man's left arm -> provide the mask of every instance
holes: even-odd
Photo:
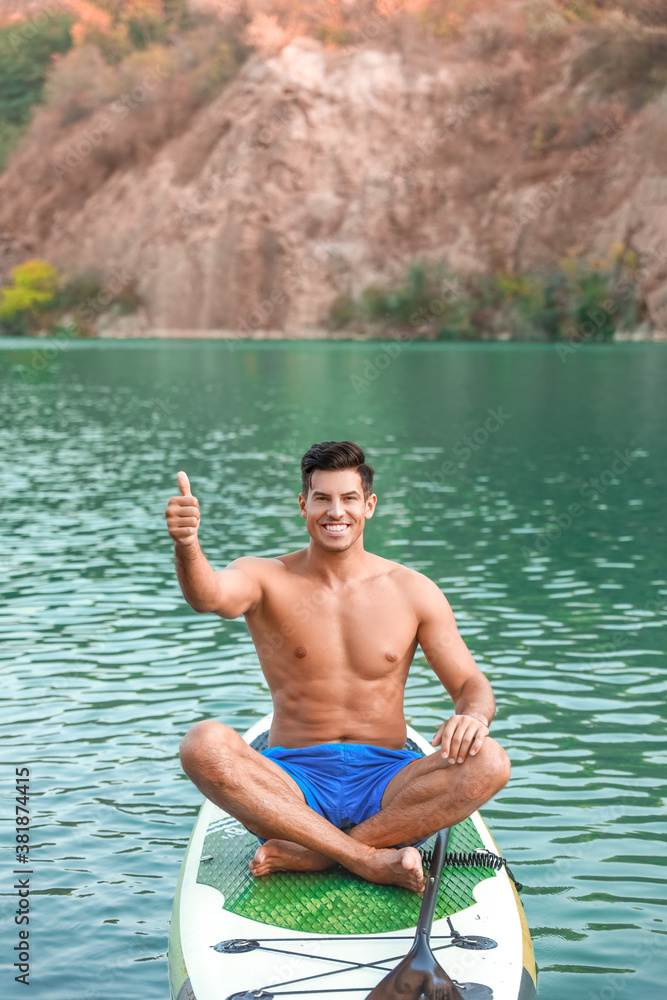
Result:
[[[451,697],[454,704],[455,714],[439,727],[432,741],[433,746],[440,744],[442,756],[447,758],[450,764],[462,763],[469,755],[473,756],[479,752],[488,733],[490,724],[495,714],[495,700],[490,683],[478,667],[459,633],[451,607],[439,588],[428,578],[421,576],[416,590],[418,598],[417,612],[419,619],[417,638],[430,665]]]

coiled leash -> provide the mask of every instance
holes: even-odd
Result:
[[[518,892],[523,889],[523,885],[517,881],[507,863],[506,859],[487,850],[473,852],[447,852],[444,857],[444,865],[456,867],[479,867],[497,870],[504,868],[508,876],[512,880]],[[423,851],[419,850],[426,865],[431,865],[433,854],[432,850]]]

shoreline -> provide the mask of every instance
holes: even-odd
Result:
[[[409,337],[397,331],[330,331],[319,328],[307,329],[300,331],[264,330],[251,333],[222,329],[183,329],[145,328],[138,332],[105,332],[95,336],[73,336],[61,331],[36,333],[28,336],[14,335],[0,335],[0,345],[16,348],[22,344],[51,343],[62,349],[68,344],[79,343],[111,342],[202,341],[233,344],[277,342],[299,343],[316,342],[322,343],[331,342],[365,344],[398,342],[404,346],[412,344],[465,346],[501,344],[530,346],[578,348],[585,345],[598,346],[620,343],[667,343],[667,330],[653,331],[621,331],[605,341],[595,341],[588,338],[564,338],[556,341],[519,339],[507,336],[485,337],[473,339],[442,339],[422,337]]]
[[[374,331],[370,330],[340,330],[332,331],[320,328],[298,330],[258,330],[251,333],[224,329],[147,328],[138,332],[107,332],[97,337],[75,339],[160,340],[192,340],[249,341],[349,341],[362,342],[399,341],[403,343],[482,344],[499,343],[542,344],[553,345],[574,343],[579,344],[588,342],[588,338],[575,339],[563,338],[555,341],[518,339],[510,336],[493,336],[470,339],[439,339],[435,337],[419,337],[407,336],[399,330]],[[593,343],[648,342],[667,343],[667,330],[654,331],[638,330],[634,331],[620,331],[606,341],[589,341]]]
[[[241,331],[225,328],[177,328],[151,327],[144,323],[128,322],[122,322],[107,326],[91,337],[74,337],[61,330],[38,333],[27,339],[118,340],[214,340],[230,342],[275,341],[328,341],[377,342],[397,341],[403,343],[481,344],[498,343],[562,345],[579,345],[587,343],[644,342],[667,342],[667,330],[649,330],[643,327],[633,331],[618,331],[610,339],[595,341],[587,337],[552,340],[513,338],[509,332],[487,337],[440,339],[434,336],[414,336],[402,327],[385,328],[369,326],[350,326],[333,331],[323,327],[289,327],[285,329],[260,329],[253,331]],[[0,335],[0,342],[6,337]]]

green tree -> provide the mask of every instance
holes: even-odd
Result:
[[[72,44],[70,33],[70,20],[62,16],[54,16],[46,19],[43,23],[31,22],[22,22],[0,31],[0,120],[20,124],[27,123],[33,105],[41,101],[46,76],[54,54],[67,52]]]
[[[66,52],[72,45],[70,33],[70,20],[63,16],[47,17],[42,24],[36,21],[20,22],[0,31],[0,170],[3,169],[6,155],[16,144],[29,119],[33,106],[41,101],[46,77],[54,54]]]

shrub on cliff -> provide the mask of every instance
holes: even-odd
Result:
[[[70,20],[63,16],[52,16],[42,21],[20,22],[0,30],[0,170],[3,169],[6,156],[16,144],[29,120],[33,106],[42,101],[44,86],[54,55],[65,53],[71,46]]]
[[[13,284],[0,290],[0,333],[7,335],[33,335],[47,330],[53,333],[59,329],[69,329],[69,336],[91,336],[95,334],[97,320],[104,314],[125,315],[136,311],[141,304],[134,278],[122,267],[113,269],[104,282],[95,271],[65,276],[45,260],[32,259],[12,269]]]
[[[616,330],[632,328],[640,320],[641,306],[636,297],[635,278],[637,266],[636,255],[616,245],[604,259],[564,258],[557,266],[523,274],[454,274],[445,263],[413,263],[396,290],[369,286],[357,299],[345,295],[337,299],[330,312],[330,323],[335,329],[357,324],[404,330],[408,336],[456,340],[475,340],[509,336],[517,340],[553,342],[576,335],[580,339],[605,341],[612,338]]]
[[[0,327],[3,333],[18,335],[24,335],[35,332],[40,327],[42,317],[54,304],[57,297],[60,275],[54,267],[43,260],[33,259],[12,269],[13,285],[2,289],[0,303]]]
[[[606,257],[599,259],[590,258],[583,260],[573,257],[565,258],[560,264],[560,269],[566,278],[568,294],[565,299],[565,313],[560,336],[572,337],[573,332],[584,331],[589,340],[611,340],[617,328],[628,329],[640,322],[641,305],[635,288],[638,260],[635,254],[618,245],[611,249]]]
[[[438,336],[444,339],[479,339],[484,331],[490,308],[498,297],[490,281],[484,276],[462,278],[454,273],[445,262],[414,261],[409,267],[398,287],[390,289],[373,286],[364,289],[358,299],[347,296],[340,296],[332,306],[329,319],[334,328],[340,328],[356,322],[365,325],[378,325],[386,329],[393,328],[405,329],[409,336],[422,337]]]
[[[165,42],[190,26],[192,21],[187,0],[99,0],[92,1],[109,16],[105,25],[79,21],[75,29],[77,41],[96,46],[109,64],[118,63],[134,49],[145,49]]]
[[[248,54],[219,22],[195,25],[183,34],[173,36],[167,44],[155,43],[137,48],[114,27],[108,33],[90,32],[85,35],[84,41],[70,52],[53,68],[46,86],[46,102],[49,107],[60,112],[60,123],[65,126],[84,119],[100,109],[110,110],[115,123],[128,117],[127,110],[140,109],[144,118],[149,108],[157,108],[159,113],[153,113],[151,127],[144,121],[140,141],[144,145],[156,146],[177,134],[197,107],[216,96],[233,77]],[[131,159],[132,141],[121,143]],[[114,152],[101,150],[116,162]],[[116,57],[122,48],[122,58]]]
[[[44,83],[54,54],[66,52],[72,45],[69,19],[61,16],[54,16],[41,22],[17,23],[0,31],[0,119],[22,125],[28,120],[32,106],[41,100]]]

